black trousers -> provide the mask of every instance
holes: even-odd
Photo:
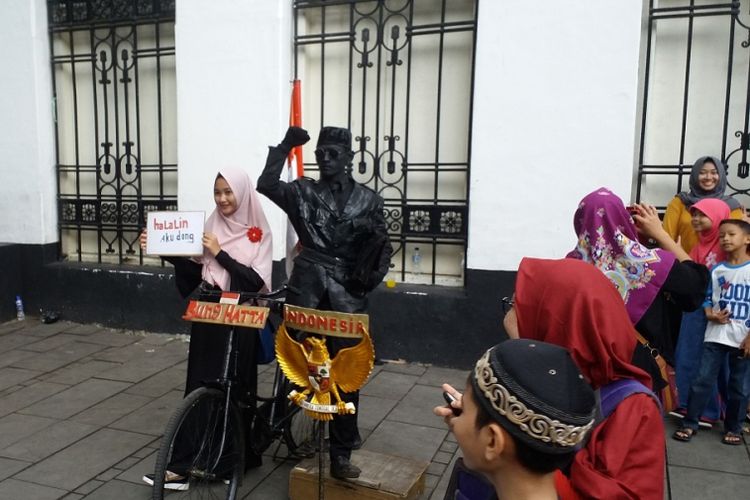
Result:
[[[359,391],[351,392],[338,391],[342,399],[345,403],[352,402],[356,409],[356,413],[343,415],[335,415],[329,426],[329,434],[330,456],[332,460],[338,456],[343,456],[349,460],[354,443],[359,437],[357,418],[359,411]],[[339,350],[356,345],[360,340],[346,339],[335,337],[328,337],[326,342],[331,358],[335,357]]]

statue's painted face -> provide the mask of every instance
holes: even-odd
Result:
[[[328,363],[321,365],[308,364],[308,379],[316,392],[324,392],[329,390],[330,386],[330,367]]]
[[[326,178],[330,178],[335,177],[344,172],[346,167],[350,161],[351,152],[342,147],[337,145],[324,145],[318,147],[315,151],[316,161],[320,169],[321,177]]]

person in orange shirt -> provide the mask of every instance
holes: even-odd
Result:
[[[698,242],[698,236],[692,226],[692,216],[690,212],[690,207],[701,199],[710,198],[720,199],[729,205],[731,212],[730,217],[734,219],[743,219],[744,211],[739,202],[725,193],[727,186],[726,168],[719,158],[709,156],[705,156],[698,159],[692,167],[689,183],[689,191],[678,193],[667,206],[663,221],[663,227],[673,240],[679,243],[688,254]]]

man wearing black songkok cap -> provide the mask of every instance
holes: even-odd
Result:
[[[304,307],[352,313],[366,312],[367,294],[379,284],[387,272],[392,251],[387,232],[383,211],[383,200],[377,193],[353,180],[347,169],[350,165],[354,154],[351,148],[351,133],[347,128],[325,127],[320,130],[315,154],[320,173],[320,180],[303,177],[290,183],[282,182],[279,178],[285,161],[291,149],[309,142],[309,134],[299,127],[290,127],[281,143],[276,147],[270,147],[265,167],[257,183],[257,190],[269,198],[286,212],[299,238],[301,250],[295,261],[288,285],[287,303]],[[335,415],[330,427],[331,475],[340,478],[357,478],[360,470],[350,462],[351,449],[361,443],[355,415]],[[329,337],[326,342],[332,359],[339,350],[357,342],[352,340]],[[358,405],[358,392],[342,394],[342,400]]]
[[[596,401],[594,393],[564,348],[538,341],[515,339],[503,342],[488,350],[477,362],[460,403],[454,403],[454,414],[446,407],[435,408],[436,414],[445,416],[463,452],[466,466],[481,473],[491,481],[499,499],[559,498],[555,488],[554,471],[568,465],[594,424]]]

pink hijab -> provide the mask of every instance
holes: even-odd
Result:
[[[255,270],[265,283],[264,290],[271,290],[272,256],[272,234],[254,187],[246,171],[235,168],[225,167],[217,173],[224,178],[232,190],[237,201],[237,210],[228,217],[224,216],[217,206],[207,219],[204,230],[217,236],[220,246],[236,261]],[[202,266],[202,279],[227,291],[230,287],[230,275],[206,249],[200,259]],[[261,233],[259,241],[252,241],[258,238],[258,229]]]
[[[730,208],[728,204],[720,199],[712,198],[702,198],[690,207],[690,211],[698,210],[707,216],[712,221],[712,227],[708,230],[697,233],[699,242],[692,249],[690,253],[691,260],[704,265],[710,269],[720,262],[727,259],[725,253],[720,246],[719,239],[719,225],[721,221],[730,217]]]

